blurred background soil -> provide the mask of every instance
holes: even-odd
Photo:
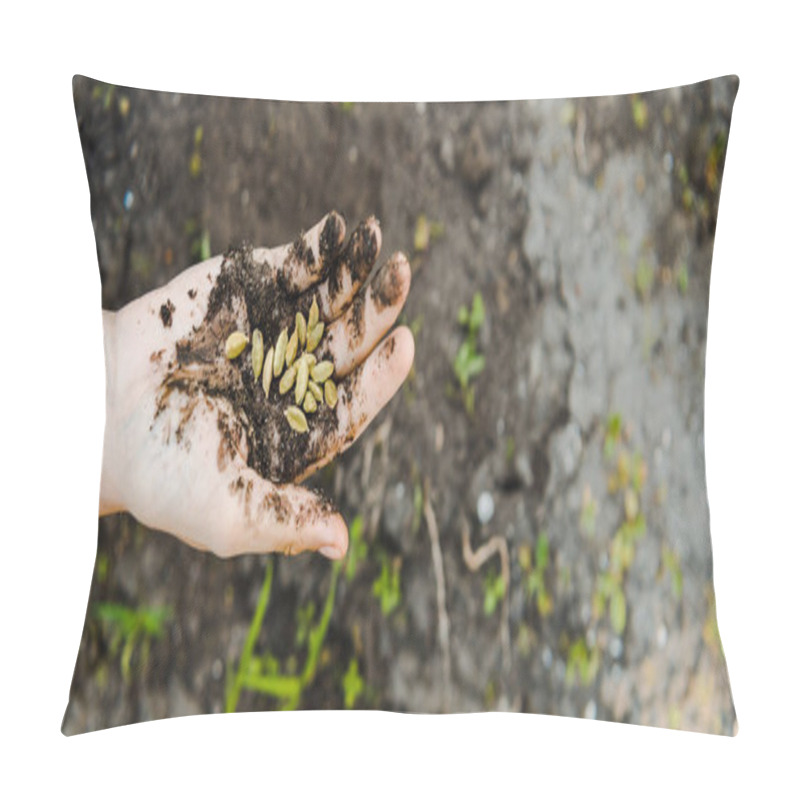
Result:
[[[736,722],[714,611],[703,436],[703,385],[711,252],[727,134],[737,82],[732,78],[642,96],[532,102],[469,104],[296,104],[143,92],[76,78],[74,88],[103,284],[103,308],[116,309],[198,261],[245,240],[264,246],[284,244],[335,208],[352,224],[374,213],[382,223],[382,259],[400,249],[412,260],[412,287],[402,320],[416,335],[416,363],[406,384],[353,447],[314,480],[361,531],[333,595],[333,609],[313,677],[299,697],[299,708],[377,708],[413,712],[517,710],[731,733]],[[221,711],[256,608],[269,557],[217,559],[119,514],[100,520],[97,562],[64,730],[73,733],[159,717]],[[310,629],[319,619],[332,578],[332,564],[316,555],[275,558],[270,604],[255,647],[263,670],[289,675],[303,672]],[[274,697],[243,689],[238,710],[277,709]],[[462,548],[465,530],[473,550],[492,541],[493,554],[473,572]],[[432,524],[439,535],[446,620],[439,609]],[[459,322],[459,308],[473,309],[476,292],[483,299],[472,330]],[[473,369],[463,390],[453,363]]]

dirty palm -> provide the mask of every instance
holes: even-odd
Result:
[[[406,256],[396,252],[375,271],[381,244],[380,223],[371,217],[357,225],[348,238],[343,217],[332,211],[293,243],[269,249],[243,245],[182,272],[168,284],[105,318],[109,385],[115,417],[106,436],[102,491],[107,511],[126,509],[150,526],[172,533],[193,546],[223,555],[277,551],[291,554],[312,548],[336,559],[347,550],[347,527],[329,501],[299,484],[352,444],[401,385],[412,365],[414,346],[410,331],[402,326],[389,333],[404,304],[411,283]],[[138,355],[130,355],[128,344],[133,330]],[[143,393],[152,395],[153,403],[137,402]],[[117,348],[126,341],[125,356]]]

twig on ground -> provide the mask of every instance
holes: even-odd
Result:
[[[429,483],[426,478],[424,489],[424,499],[423,512],[431,541],[432,558],[436,583],[436,592],[438,615],[438,631],[440,645],[442,649],[443,693],[443,711],[448,712],[450,708],[451,690],[451,661],[449,639],[449,619],[446,607],[446,592],[442,553],[440,545],[438,528],[430,499]]]
[[[470,541],[470,533],[468,521],[462,515],[462,552],[465,563],[472,573],[478,571],[488,559],[497,553],[501,563],[501,573],[504,584],[504,591],[502,607],[501,644],[505,671],[509,673],[511,664],[510,635],[509,606],[510,578],[509,554],[506,539],[499,535],[493,536],[477,550],[473,552]]]

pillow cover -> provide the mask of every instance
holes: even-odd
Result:
[[[703,443],[704,366],[711,254],[737,77],[636,95],[549,101],[415,104],[295,103],[206,97],[123,88],[76,76],[73,87],[102,280],[108,395],[97,560],[63,731],[72,734],[138,721],[209,712],[303,708],[365,708],[425,712],[499,710],[567,715],[732,735],[736,722],[715,611]]]

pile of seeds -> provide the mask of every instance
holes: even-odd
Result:
[[[321,340],[325,325],[319,318],[319,309],[315,298],[306,320],[300,312],[296,314],[294,330],[290,337],[286,328],[281,331],[275,344],[265,353],[265,344],[261,330],[255,329],[252,335],[251,356],[253,370],[256,382],[261,376],[264,393],[268,399],[273,378],[279,379],[278,390],[281,397],[294,388],[295,405],[290,405],[283,413],[290,427],[299,434],[309,432],[307,414],[314,414],[324,402],[332,410],[336,405],[338,397],[336,385],[332,379],[334,368],[332,361],[324,360],[318,362],[314,353]],[[243,331],[234,331],[225,342],[225,355],[230,361],[238,358],[251,341]]]

